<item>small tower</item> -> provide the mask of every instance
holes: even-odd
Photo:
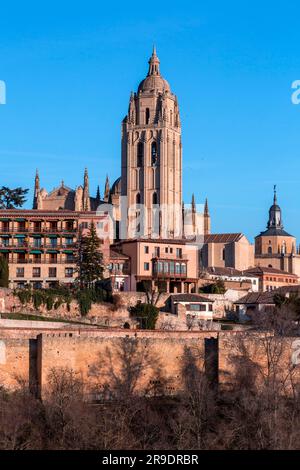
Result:
[[[282,217],[281,209],[278,205],[277,200],[277,196],[276,185],[274,185],[274,191],[273,204],[270,209],[269,212],[269,218],[267,226],[268,229],[276,229],[283,230]]]
[[[208,200],[207,197],[205,201],[204,214],[204,235],[206,235],[210,234],[211,230],[211,223],[208,204]]]
[[[270,208],[267,226],[267,230],[263,231],[259,235],[255,237],[255,260],[257,264],[259,261],[262,266],[271,267],[278,267],[283,270],[294,273],[295,269],[291,264],[290,259],[295,255],[296,238],[284,230],[282,219],[282,210],[278,203],[277,196],[276,186],[274,186],[273,195],[273,203]]]
[[[86,167],[84,175],[83,195],[83,210],[86,211],[90,211],[91,209],[90,203],[89,188],[89,182],[88,171]]]
[[[104,194],[104,200],[107,204],[109,201],[110,189],[110,185],[108,175],[106,175],[105,187]]]
[[[196,210],[196,206],[194,192],[192,195],[191,207],[192,217],[192,226],[193,234],[196,234],[196,221],[197,215]]]
[[[37,209],[38,207],[38,197],[40,190],[40,180],[38,170],[37,168],[36,173],[35,179],[34,192],[33,205],[33,209]]]

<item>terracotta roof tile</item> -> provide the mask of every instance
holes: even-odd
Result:
[[[176,302],[213,302],[213,300],[198,294],[186,293],[182,293],[180,294],[175,294],[171,295],[172,299]]]
[[[243,236],[243,234],[241,233],[225,233],[221,234],[214,234],[206,235],[204,238],[205,243],[230,243],[239,241]]]
[[[262,274],[273,274],[289,276],[291,277],[298,278],[298,276],[292,273],[291,273],[281,270],[275,268],[258,266],[256,267],[250,268],[245,271],[245,273],[261,275]]]

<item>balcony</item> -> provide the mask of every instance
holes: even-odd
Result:
[[[14,249],[20,249],[41,250],[45,249],[60,250],[74,250],[78,247],[77,243],[69,244],[59,244],[55,245],[51,244],[46,244],[36,245],[31,243],[25,242],[21,244],[10,244],[8,245],[0,244],[0,249],[5,249],[9,250]]]
[[[158,278],[172,278],[177,279],[177,278],[181,279],[187,277],[187,263],[185,262],[170,259],[166,260],[160,258],[160,259],[153,261],[152,270],[152,276]]]
[[[71,260],[49,260],[43,261],[45,260],[24,259],[20,260],[15,259],[13,260],[8,260],[8,264],[36,264],[41,265],[45,264],[45,265],[49,264],[54,265],[58,264],[73,265],[77,262],[76,261],[75,259]]]
[[[128,269],[112,269],[114,270],[109,270],[110,276],[128,276],[130,274],[130,270]]]
[[[27,249],[29,247],[28,243],[25,243],[25,242],[21,244],[15,244],[5,245],[1,244],[0,247],[0,249]]]
[[[34,234],[55,233],[63,233],[72,234],[77,233],[77,229],[75,228],[58,228],[60,227],[52,228],[41,228],[43,229],[37,231],[33,228],[24,227],[12,228],[11,228],[4,227],[0,228],[0,235],[1,237],[1,233],[7,234],[8,233],[30,233]]]
[[[171,260],[180,260],[187,259],[187,254],[183,252],[184,253],[177,254],[176,251],[172,253],[161,253],[163,252],[157,253],[152,253],[152,259],[164,261]]]
[[[154,278],[167,279],[183,279],[187,277],[187,273],[180,273],[162,272],[154,272],[153,270],[152,275]]]

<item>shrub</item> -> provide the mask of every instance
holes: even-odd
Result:
[[[56,310],[63,304],[63,300],[60,298],[56,300],[54,304],[54,309]],[[67,304],[67,308],[68,306],[70,304]]]
[[[139,322],[139,325],[141,329],[149,329],[154,330],[158,317],[159,313],[159,309],[155,306],[151,304],[147,304],[139,302],[138,302],[135,307],[131,307],[130,310],[130,314],[136,318]]]
[[[27,304],[31,301],[32,297],[32,293],[31,290],[27,289],[21,289],[23,290],[18,290],[13,293],[19,298],[19,299],[22,305],[26,305]]]
[[[48,311],[52,310],[54,305],[54,297],[50,294],[49,293],[46,297],[46,307]]]
[[[202,288],[199,289],[199,293],[203,293],[220,294],[224,294],[226,291],[225,285],[223,280],[217,280],[216,282],[202,287]]]
[[[34,306],[37,311],[44,302],[43,293],[42,291],[36,290],[35,292],[34,290],[32,297]]]
[[[91,291],[88,289],[83,290],[78,292],[77,299],[79,307],[80,312],[82,316],[86,316],[89,312],[91,308],[92,304],[92,298]]]

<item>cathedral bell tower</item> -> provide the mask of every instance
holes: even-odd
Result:
[[[152,237],[173,238],[181,235],[182,191],[182,158],[181,129],[177,97],[171,92],[170,85],[160,74],[160,63],[154,47],[149,63],[149,68],[147,76],[139,85],[137,93],[131,93],[128,112],[122,124],[122,180],[121,195],[127,197],[127,207],[123,209],[122,218],[127,221],[127,238],[136,238],[135,226],[139,237]]]

